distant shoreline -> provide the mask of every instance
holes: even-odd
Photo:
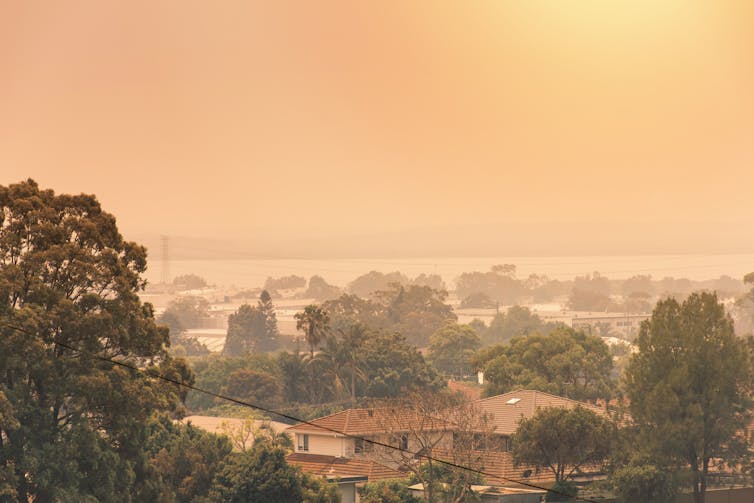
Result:
[[[307,279],[314,275],[320,275],[330,283],[342,287],[357,277],[372,270],[383,272],[399,271],[412,277],[421,274],[439,274],[448,285],[452,285],[461,273],[476,271],[486,272],[494,264],[513,264],[517,266],[517,277],[523,279],[532,274],[546,275],[552,279],[565,280],[597,271],[611,279],[623,279],[636,275],[651,275],[655,280],[670,276],[695,280],[709,280],[725,275],[741,280],[743,275],[754,270],[754,253],[740,254],[587,255],[470,257],[466,256],[440,257],[364,258],[340,258],[328,259],[306,258],[183,259],[169,260],[170,277],[191,273],[200,275],[213,284],[243,287],[260,287],[268,277],[298,275]],[[152,256],[146,275],[150,283],[159,283],[162,273],[162,262],[159,256]]]

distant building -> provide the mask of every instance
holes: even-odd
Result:
[[[642,322],[650,318],[652,314],[628,314],[606,313],[597,315],[575,316],[572,318],[571,325],[574,329],[580,329],[592,334],[597,335],[607,336],[613,333],[620,333],[624,335],[629,336],[637,334],[640,326]]]

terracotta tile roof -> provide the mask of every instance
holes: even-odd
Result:
[[[555,475],[547,468],[537,468],[533,466],[523,465],[515,466],[511,452],[495,451],[471,451],[471,453],[460,453],[435,449],[432,455],[438,459],[455,462],[459,464],[474,467],[485,473],[484,478],[486,484],[503,485],[509,485],[522,482],[535,484],[553,482]],[[594,466],[581,468],[581,473],[592,474],[600,473],[600,467]]]
[[[383,432],[387,430],[394,432],[409,431],[413,429],[433,430],[452,429],[452,423],[428,416],[424,416],[408,410],[375,408],[373,409],[350,409],[312,420],[308,423],[301,423],[288,428],[287,431],[298,432],[320,432],[333,434],[333,430],[348,436],[368,435]]]
[[[524,418],[530,418],[541,408],[554,407],[572,409],[579,405],[606,417],[607,413],[603,408],[590,404],[534,390],[518,390],[515,391],[479,400],[473,403],[484,412],[491,414],[496,434],[507,435],[513,434],[516,430],[520,421]]]
[[[518,467],[514,465],[511,452],[491,451],[474,451],[460,454],[441,450],[433,450],[433,457],[443,460],[455,462],[461,465],[469,465],[477,468],[485,473],[484,478],[486,484],[510,484],[516,481],[532,483],[553,481],[554,477],[551,471],[546,469],[539,469],[535,467],[522,465]],[[469,460],[474,460],[470,464]]]
[[[366,476],[370,481],[388,479],[405,478],[406,474],[383,465],[371,460],[346,458],[324,455],[304,453],[292,453],[287,456],[288,463],[301,467],[303,471],[317,475],[342,477],[357,476]]]

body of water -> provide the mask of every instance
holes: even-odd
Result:
[[[169,263],[169,277],[190,273],[201,275],[211,284],[248,288],[261,287],[267,277],[278,277],[295,274],[307,278],[318,274],[332,284],[343,286],[357,277],[372,270],[383,272],[399,271],[413,278],[420,274],[440,274],[450,289],[462,272],[487,271],[495,264],[516,264],[518,278],[524,278],[532,274],[543,274],[553,279],[568,280],[576,276],[597,271],[612,279],[623,279],[637,274],[650,275],[655,279],[671,276],[699,280],[714,279],[726,274],[740,280],[745,273],[754,272],[754,254],[736,254],[698,255],[603,256],[563,256],[541,257],[512,256],[506,257],[428,257],[408,258],[301,259],[175,260]],[[151,283],[158,283],[162,275],[162,264],[159,259],[151,261],[146,276]]]

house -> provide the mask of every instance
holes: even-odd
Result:
[[[500,437],[501,441],[499,443],[504,451],[510,450],[510,438],[517,429],[521,420],[533,417],[540,408],[549,408],[553,407],[571,409],[580,406],[603,416],[608,416],[607,411],[602,407],[535,390],[526,390],[522,389],[503,394],[478,400],[472,403],[483,413],[488,414],[494,428],[494,434]]]
[[[601,407],[534,390],[518,390],[512,392],[472,402],[473,406],[489,417],[492,442],[475,443],[474,450],[464,451],[459,458],[459,435],[464,421],[449,415],[447,419],[423,416],[414,411],[390,408],[350,409],[289,427],[286,431],[294,435],[295,452],[289,455],[289,461],[310,473],[366,476],[370,481],[405,476],[406,463],[415,463],[425,454],[429,453],[436,458],[456,463],[465,456],[484,472],[487,484],[508,485],[518,482],[542,482],[554,480],[551,472],[534,467],[514,465],[510,449],[510,438],[517,429],[521,420],[533,417],[540,408],[556,407],[570,409],[580,406],[605,416],[608,412]],[[488,501],[516,501],[510,498],[495,500]],[[474,430],[465,432],[475,435]]]
[[[452,448],[453,442],[452,431],[457,427],[453,424],[438,418],[423,416],[412,411],[390,408],[372,408],[368,409],[349,409],[288,428],[286,431],[294,435],[295,453],[309,453],[351,458],[375,458],[374,453],[387,450],[394,450],[387,446],[396,447],[404,451],[417,452],[427,444],[416,437],[418,432],[429,435],[433,444],[439,448]]]

